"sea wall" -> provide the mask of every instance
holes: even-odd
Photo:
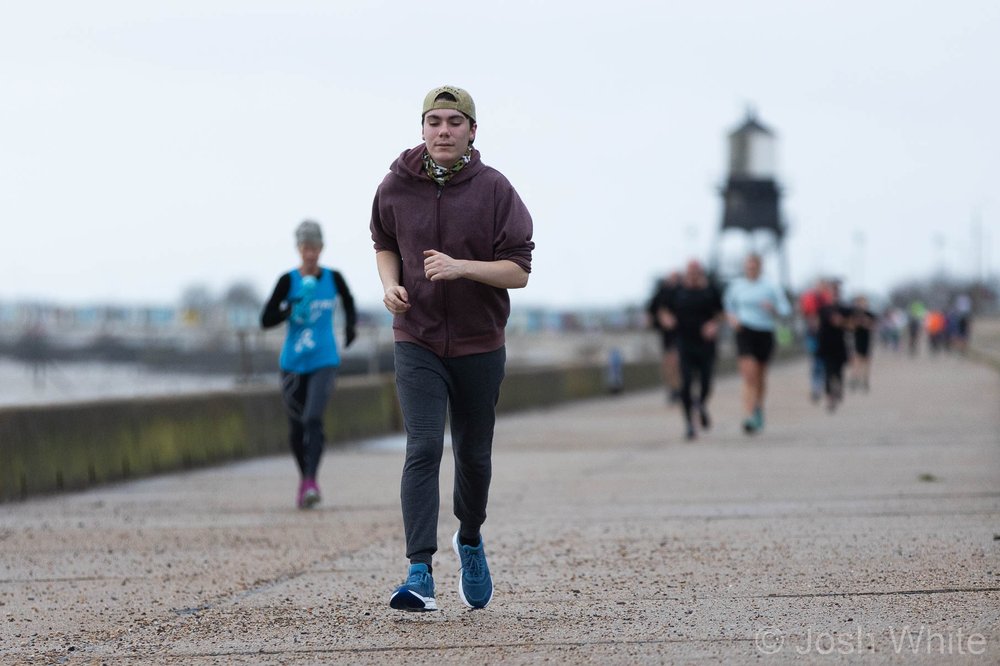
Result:
[[[0,502],[46,493],[84,488],[93,485],[287,451],[286,417],[278,390],[258,388],[164,398],[130,399],[38,407],[0,408]],[[326,414],[327,436],[331,445],[403,430],[392,374],[368,377],[343,377],[339,382]],[[569,365],[565,366],[508,370],[497,411],[502,412],[538,408],[608,393],[609,388],[607,368],[599,365]],[[656,363],[636,363],[623,365],[623,391],[647,389],[660,383],[659,369]]]

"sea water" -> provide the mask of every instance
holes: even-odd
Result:
[[[167,372],[153,371],[138,364],[89,362],[49,362],[36,364],[0,358],[0,407],[15,406],[59,404],[107,399],[116,399],[174,395],[234,389],[240,385],[234,375],[205,375],[193,373]]]

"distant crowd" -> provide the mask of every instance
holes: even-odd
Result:
[[[743,429],[749,436],[763,430],[767,370],[775,345],[776,331],[800,327],[809,359],[809,396],[814,403],[823,402],[830,413],[837,410],[847,390],[870,391],[872,346],[877,342],[887,350],[897,352],[905,347],[910,355],[917,355],[925,335],[931,355],[948,350],[965,352],[970,334],[973,304],[969,294],[959,294],[945,307],[929,307],[919,299],[904,307],[890,305],[876,313],[864,295],[844,301],[839,279],[821,279],[798,296],[793,309],[785,291],[761,277],[761,258],[751,254],[745,261],[743,274],[720,289],[694,260],[682,271],[671,271],[657,286],[647,308],[650,325],[660,333],[663,354],[662,371],[669,403],[682,405],[686,439],[691,440],[712,426],[707,406],[711,393],[719,328],[727,325],[733,332],[742,383]]]
[[[878,322],[878,334],[880,342],[886,348],[897,352],[901,347],[905,337],[907,351],[912,355],[917,355],[922,337],[926,336],[928,349],[932,354],[942,351],[953,351],[964,352],[967,348],[970,334],[973,308],[972,299],[966,294],[958,294],[949,307],[931,308],[919,299],[911,302],[907,308],[892,306],[886,308]]]

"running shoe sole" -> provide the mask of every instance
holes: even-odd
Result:
[[[390,607],[397,610],[402,610],[411,612],[434,611],[438,610],[435,597],[424,597],[409,589],[398,589],[390,599]]]

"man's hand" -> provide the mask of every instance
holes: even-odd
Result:
[[[718,323],[714,319],[704,323],[701,330],[703,339],[708,341],[715,340],[718,332]]]
[[[451,257],[436,250],[427,250],[423,252],[424,258],[425,277],[430,281],[447,280],[453,280],[464,277],[462,269],[465,262]]]
[[[672,330],[676,327],[677,321],[674,315],[665,309],[660,308],[656,314],[659,323],[662,328],[666,330]]]
[[[404,313],[410,309],[410,305],[408,301],[408,295],[406,289],[402,286],[394,286],[385,290],[383,302],[389,312],[395,315]]]

